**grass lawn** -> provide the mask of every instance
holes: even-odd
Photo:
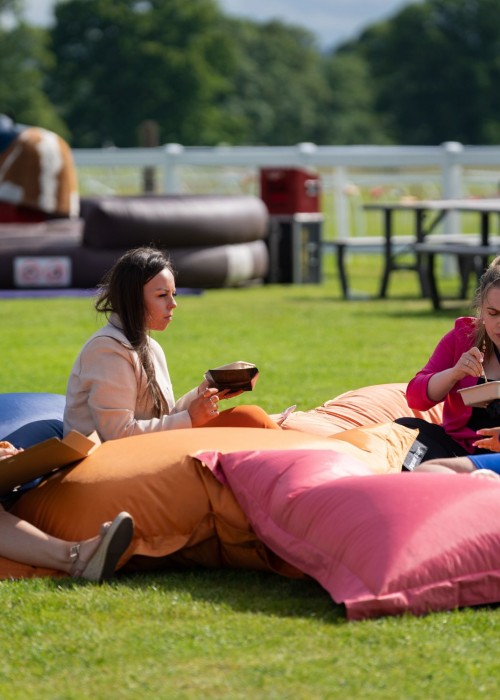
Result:
[[[469,699],[496,697],[500,678],[500,662],[495,650],[500,630],[500,611],[493,606],[415,617],[411,616],[347,623],[343,612],[314,581],[295,581],[257,572],[195,570],[118,577],[100,587],[69,580],[0,581],[1,630],[0,697],[10,700],[156,698],[188,699],[291,698]],[[198,296],[180,296],[175,320],[167,332],[156,336],[166,350],[177,395],[199,382],[206,368],[237,359],[254,361],[262,372],[253,394],[235,398],[229,405],[254,401],[273,413],[295,402],[304,411],[348,389],[370,384],[405,381],[423,364],[438,339],[451,327],[455,316],[468,313],[468,306],[450,301],[446,310],[434,314],[429,301],[419,299],[416,275],[402,271],[393,275],[388,300],[342,301],[338,282],[328,261],[322,286],[276,286],[211,291]],[[1,348],[0,385],[3,391],[45,391],[63,393],[70,368],[82,343],[100,323],[88,299],[59,298],[0,301]],[[377,289],[381,267],[378,256],[352,258],[353,288],[371,294]]]

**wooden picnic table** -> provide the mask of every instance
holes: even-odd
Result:
[[[460,294],[464,295],[467,290],[466,278],[471,268],[463,264],[472,261],[477,274],[486,266],[488,258],[500,252],[498,237],[493,237],[491,221],[494,216],[500,217],[500,198],[476,199],[462,199],[423,200],[391,202],[377,202],[364,205],[365,211],[379,211],[383,214],[384,256],[384,267],[379,296],[386,297],[389,279],[392,271],[409,268],[408,264],[400,265],[397,260],[397,251],[395,247],[398,237],[395,231],[395,214],[399,212],[410,212],[414,214],[413,239],[412,249],[415,254],[415,264],[410,267],[418,273],[423,296],[431,297],[435,308],[440,308],[441,302],[436,282],[434,261],[436,255],[456,255],[461,265],[462,284]],[[471,212],[479,215],[479,230],[477,234],[435,234],[436,227],[449,212]]]

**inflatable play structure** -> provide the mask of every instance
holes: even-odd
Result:
[[[81,200],[81,217],[77,219],[54,219],[36,223],[0,223],[0,289],[47,288],[91,288],[96,286],[104,274],[126,249],[143,245],[154,245],[168,250],[175,269],[178,286],[204,289],[244,285],[265,278],[268,268],[268,254],[265,240],[268,230],[267,208],[259,198],[248,196],[184,195],[158,196],[140,197],[109,197]]]
[[[265,278],[269,268],[268,251],[265,240],[268,235],[268,210],[261,199],[248,196],[147,195],[134,197],[109,196],[79,199],[76,173],[70,148],[58,135],[40,128],[19,125],[0,113],[0,289],[94,288],[117,258],[127,249],[144,245],[155,245],[168,251],[176,270],[178,287],[211,288],[242,285]]]
[[[282,431],[232,428],[196,428],[155,433],[106,442],[93,453],[20,496],[12,511],[52,534],[75,541],[93,535],[102,522],[127,509],[137,522],[134,540],[119,565],[121,571],[158,570],[174,565],[260,569],[291,577],[311,576],[318,581],[338,604],[344,604],[349,620],[410,612],[416,614],[500,602],[500,522],[498,516],[499,484],[486,479],[456,474],[401,473],[401,463],[416,433],[393,422],[395,418],[412,413],[406,404],[404,384],[386,384],[350,391],[313,410],[290,415]],[[31,420],[39,424],[45,414],[52,427],[62,416],[63,398],[57,395],[11,394],[0,397],[2,419],[0,439],[20,428],[29,431]],[[28,567],[0,557],[0,578],[62,575],[57,571]],[[429,412],[416,414],[438,422],[442,412],[439,406]]]
[[[43,128],[18,124],[5,114],[0,114],[0,222],[35,222],[58,217],[76,217],[79,211],[79,198],[76,172],[70,147],[64,140],[56,134]]]

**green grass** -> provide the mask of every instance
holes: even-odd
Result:
[[[496,697],[500,674],[496,644],[500,629],[500,610],[490,607],[434,614],[421,618],[406,616],[347,624],[344,613],[314,581],[296,581],[258,572],[194,570],[120,576],[100,587],[66,580],[0,581],[1,631],[0,698],[18,699],[105,700],[125,698],[209,699],[286,698],[464,699]],[[207,367],[238,359],[253,360],[262,372],[253,395],[242,395],[230,403],[255,401],[273,413],[294,402],[304,411],[353,387],[408,379],[425,361],[434,344],[450,327],[456,315],[468,313],[467,305],[448,301],[446,310],[434,314],[429,301],[419,299],[416,275],[400,271],[393,276],[388,300],[341,301],[338,282],[328,261],[324,284],[312,286],[281,286],[209,291],[198,297],[180,296],[175,321],[165,334],[156,335],[166,350],[177,395],[198,383]],[[99,324],[89,299],[3,300],[0,304],[1,347],[0,382],[3,391],[64,391],[68,372],[83,341]],[[376,291],[381,268],[378,256],[351,258],[353,289],[368,293]],[[446,285],[452,292],[456,282],[449,280]]]

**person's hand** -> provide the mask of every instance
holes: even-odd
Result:
[[[479,377],[483,375],[483,353],[476,347],[472,347],[466,352],[464,352],[456,364],[454,368],[457,374],[459,380],[466,376]]]
[[[0,460],[9,457],[18,453],[22,451],[22,449],[19,449],[13,446],[10,442],[6,441],[0,441]]]
[[[496,427],[494,428],[488,428],[477,430],[477,435],[485,436],[478,440],[473,443],[473,446],[489,450],[495,452],[500,452],[500,427]]]
[[[244,390],[239,390],[233,391],[229,389],[224,389],[226,390],[219,391],[219,396],[220,400],[226,400],[240,395],[240,394],[244,393]]]
[[[208,380],[204,380],[198,387],[198,395],[203,394],[206,389],[213,389],[215,388],[218,393],[219,400],[224,400],[238,396],[245,392],[242,390],[232,391],[229,389],[220,390],[212,386],[214,385],[209,384]]]
[[[193,427],[198,427],[203,425],[215,417],[219,414],[218,404],[219,400],[218,391],[216,388],[207,388],[200,394],[191,403],[188,410]]]
[[[204,391],[209,388],[213,388],[209,383],[207,379],[204,379],[204,380],[198,387],[197,391],[198,395],[204,394],[203,393]]]

